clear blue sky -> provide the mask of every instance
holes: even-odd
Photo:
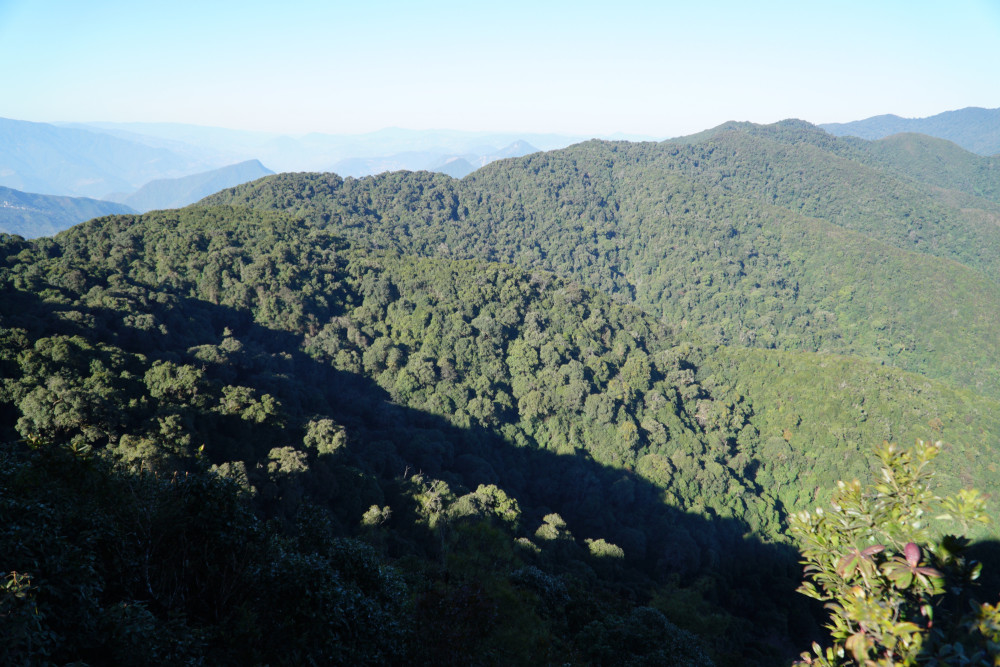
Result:
[[[695,132],[731,119],[770,122],[793,116],[815,122],[849,121],[883,113],[920,117],[967,106],[1000,107],[1000,3],[996,0],[868,0],[855,2],[629,1],[440,2],[357,0],[352,2],[188,0],[0,0],[0,116],[35,121],[163,121],[293,133],[355,133],[390,127],[554,132],[591,135],[625,132],[667,137]]]

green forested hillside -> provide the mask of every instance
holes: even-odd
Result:
[[[991,200],[1000,184],[1000,175],[991,159],[973,155],[947,142],[925,138],[911,143],[924,148],[919,154],[900,148],[900,138],[872,142],[832,137],[802,121],[784,121],[774,125],[728,124],[708,133],[705,138],[680,153],[684,170],[706,183],[854,230],[897,248],[959,261],[995,279],[1000,253],[996,248],[998,232],[995,221],[983,219],[981,208],[996,214],[996,200],[975,202],[972,197],[965,198],[963,207],[945,198],[944,188]]]
[[[947,141],[920,134],[908,133],[891,136],[869,144],[872,153],[879,163],[917,180],[930,185],[966,193],[996,203],[1000,202],[1000,157],[984,157],[967,152]]]
[[[977,216],[977,227],[954,214],[950,221],[936,213],[944,204],[927,198],[922,212],[900,197],[916,185],[884,178],[868,208],[884,210],[874,237],[867,234],[869,217],[849,213],[868,168],[858,164],[862,181],[843,181],[819,169],[807,172],[800,156],[782,161],[781,171],[803,164],[796,181],[809,184],[812,194],[780,185],[787,178],[754,170],[768,161],[758,155],[741,162],[748,152],[717,146],[714,139],[691,146],[591,142],[560,151],[487,166],[460,182],[427,174],[393,174],[357,181],[329,175],[281,175],[220,194],[209,201],[295,210],[313,225],[333,228],[354,242],[428,256],[482,258],[553,271],[641,306],[683,334],[716,343],[851,354],[950,381],[995,397],[1000,395],[1000,339],[995,335],[1000,299],[993,256],[1000,247],[1000,228]],[[782,144],[740,135],[738,141],[783,150]],[[909,241],[913,217],[922,219],[921,244]],[[825,161],[848,173],[844,159],[829,154]],[[771,181],[778,183],[771,197],[763,194]],[[813,203],[792,204],[793,194]],[[726,168],[727,154],[737,162]]]
[[[820,614],[794,593],[802,574],[786,527],[790,513],[827,500],[837,479],[870,478],[876,442],[942,439],[938,478],[944,489],[997,488],[999,290],[989,249],[965,247],[958,234],[988,242],[990,232],[911,177],[844,154],[869,150],[787,122],[770,128],[734,127],[663,145],[594,142],[490,165],[461,181],[425,173],[398,173],[357,180],[317,174],[283,174],[232,189],[186,209],[96,219],[47,240],[0,236],[0,553],[5,555],[0,611],[7,633],[0,660],[8,663],[417,664],[782,664],[820,637]],[[902,231],[919,220],[919,243]]]
[[[720,348],[713,351],[702,366],[703,382],[721,401],[739,397],[750,407],[749,423],[757,434],[760,465],[755,477],[761,486],[772,490],[787,508],[803,508],[832,491],[831,479],[866,479],[872,472],[873,461],[867,454],[872,442],[907,442],[940,440],[946,443],[938,476],[943,488],[953,491],[970,486],[990,491],[1000,485],[1000,467],[996,459],[997,435],[1000,431],[1000,402],[917,375],[847,357],[806,353]]]
[[[21,250],[9,272],[9,303],[26,302],[8,320],[32,322],[51,301],[60,320],[97,332],[97,340],[124,351],[109,372],[127,373],[129,354],[135,354],[134,363],[161,369],[141,373],[153,398],[178,399],[170,392],[159,398],[151,382],[186,382],[199,397],[195,405],[233,405],[263,423],[283,409],[297,415],[310,405],[309,385],[290,384],[280,402],[268,388],[281,386],[280,364],[241,387],[230,382],[244,350],[231,333],[250,323],[297,337],[284,340],[322,366],[368,378],[398,403],[447,420],[457,427],[494,430],[512,445],[570,455],[581,449],[606,468],[635,469],[643,457],[672,455],[685,466],[701,469],[707,459],[718,461],[719,488],[734,492],[733,479],[746,481],[734,443],[746,420],[733,406],[716,405],[695,379],[698,352],[685,343],[679,347],[664,327],[639,312],[546,274],[482,263],[411,259],[337,248],[343,243],[326,232],[296,233],[296,224],[279,216],[222,209],[192,209],[175,217],[164,214],[102,220],[39,250]],[[51,364],[30,354],[17,362],[25,375],[8,391],[22,407],[21,434],[46,439],[65,436],[80,446],[121,448],[121,456],[151,466],[177,467],[193,450],[162,451],[154,438],[164,416],[151,402],[130,403],[121,394],[113,411],[81,406],[77,424],[53,412],[59,400],[46,400]],[[749,505],[762,534],[781,530],[760,489],[750,488],[724,500],[732,505],[715,511],[743,516]],[[251,458],[245,444],[220,445],[233,439],[221,428],[207,454],[215,463]],[[216,399],[198,384],[213,365],[225,380]],[[411,463],[437,473],[441,452],[433,448]],[[712,494],[678,489],[677,505],[701,495],[696,502],[709,508]],[[102,358],[111,352],[71,338],[65,343]],[[227,322],[205,319],[211,304]],[[141,358],[163,348],[163,363]],[[180,360],[203,366],[201,371],[177,366]],[[30,331],[15,338],[23,347],[32,337]],[[33,308],[29,294],[40,294],[43,302]],[[100,383],[85,363],[79,371]],[[267,450],[266,427],[256,437]],[[204,251],[193,257],[188,249],[201,245]],[[150,434],[135,441],[136,428]],[[224,336],[218,346],[204,344]]]
[[[789,603],[790,553],[758,541],[778,535],[782,514],[745,471],[751,460],[735,443],[745,420],[738,410],[714,401],[696,382],[689,346],[675,347],[667,331],[639,312],[555,278],[502,266],[408,259],[351,250],[325,231],[302,232],[301,223],[276,215],[220,209],[189,210],[95,221],[51,242],[6,241],[3,302],[6,425],[37,449],[32,466],[15,447],[11,486],[26,494],[38,466],[65,466],[47,452],[69,448],[79,460],[108,457],[129,469],[202,476],[209,467],[250,488],[259,511],[292,526],[317,504],[334,535],[366,539],[385,557],[402,558],[410,599],[378,608],[421,637],[402,650],[419,661],[440,662],[422,651],[452,642],[449,632],[471,632],[452,652],[459,663],[481,653],[491,663],[548,661],[564,655],[584,662],[606,650],[594,628],[622,623],[615,614],[637,615],[627,632],[667,631],[698,665],[698,643],[666,619],[706,631],[689,613],[692,604],[713,616],[718,655],[772,656],[782,645],[750,638],[749,629],[762,622],[782,638],[789,631],[777,608]],[[98,542],[92,592],[81,602],[93,608],[91,624],[115,620],[115,594],[138,596],[146,626],[165,638],[180,632],[197,651],[199,632],[228,636],[254,659],[276,660],[271,647],[253,642],[222,620],[189,605],[167,580],[148,592],[138,583],[111,583],[100,555],[116,548],[137,549],[127,534]],[[82,646],[78,630],[64,626],[63,587],[41,581],[37,593],[47,629],[64,639],[52,655],[64,659]],[[15,503],[6,540],[16,569],[29,568],[33,544],[19,542]],[[427,604],[449,609],[454,605],[478,604],[492,620],[483,628],[475,610],[456,607],[431,628],[418,612]],[[109,494],[123,494],[136,483],[117,476],[92,482]],[[763,588],[773,589],[768,602],[749,612],[735,602],[741,595],[759,597]],[[44,541],[68,519],[60,515],[31,531]],[[160,608],[183,615],[190,627],[162,625]],[[336,557],[322,556],[323,576],[345,576]],[[731,602],[702,598],[725,582]],[[266,612],[244,599],[243,612],[263,623]],[[272,558],[265,536],[248,558]],[[235,660],[237,648],[226,642],[219,659]],[[489,576],[483,570],[481,548],[492,554]],[[73,560],[63,544],[52,559]],[[741,579],[759,561],[762,574]],[[639,643],[637,654],[664,649]],[[358,580],[358,596],[373,590]],[[118,645],[93,650],[137,650]]]

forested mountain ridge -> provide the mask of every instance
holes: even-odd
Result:
[[[712,589],[722,570],[737,576],[754,562],[773,563],[734,589],[749,597],[794,562],[743,534],[775,534],[781,512],[744,472],[751,459],[736,451],[734,437],[745,420],[725,405],[714,406],[693,376],[690,347],[675,348],[666,330],[648,317],[547,275],[479,263],[411,259],[353,251],[335,237],[278,214],[194,208],[181,211],[97,220],[54,239],[31,244],[8,238],[3,247],[4,425],[39,448],[69,446],[80,458],[97,451],[131,467],[198,474],[209,465],[253,488],[257,505],[266,515],[293,522],[315,505],[327,508],[330,535],[372,538],[387,555],[406,558],[417,605],[474,605],[456,617],[451,610],[438,621],[416,621],[393,603],[369,601],[398,623],[419,623],[421,641],[412,640],[411,659],[439,664],[440,655],[421,653],[441,641],[460,662],[475,654],[488,663],[593,660],[604,652],[601,623],[614,635],[622,621],[606,613],[633,614],[628,633],[652,632],[695,665],[707,661],[694,639],[667,623],[661,611],[637,609],[629,600],[651,580],[665,595],[677,573]],[[215,657],[234,661],[234,640],[259,659],[273,650],[218,619],[205,626],[204,612],[167,597],[166,581],[141,594],[144,604],[170,606],[197,627],[232,633]],[[774,623],[779,637],[788,631],[773,603],[757,606],[751,615],[680,593],[663,607],[680,619],[691,604],[725,620],[714,632]],[[65,638],[53,656],[73,656],[81,640],[60,614],[58,586],[40,587],[47,627]],[[4,538],[17,567],[30,568],[21,534],[13,505]],[[92,622],[113,622],[114,608],[101,596],[84,598]],[[475,604],[494,620],[458,642],[448,634],[481,624]],[[65,565],[67,546],[52,546],[45,563]],[[155,625],[150,634],[187,636],[187,628]],[[18,474],[32,473],[19,462],[9,487],[28,492]],[[564,614],[584,596],[603,603]],[[771,656],[776,646],[765,640],[750,653]],[[747,653],[720,636],[717,651]],[[288,629],[294,646],[313,625]],[[242,601],[245,614],[265,615],[250,599]],[[108,581],[109,590],[137,590],[132,583]],[[665,650],[659,645],[634,645],[636,653]],[[378,645],[405,640],[389,631]],[[490,574],[475,563],[490,554]],[[38,525],[37,539],[57,539]],[[775,601],[790,592],[778,585]]]
[[[691,145],[686,168],[707,182],[858,231],[895,247],[959,261],[995,278],[1000,256],[994,248],[997,238],[997,192],[1000,187],[1000,161],[971,154],[950,143],[926,137],[901,137],[874,142],[836,138],[800,121],[784,121],[774,125],[728,124],[707,132],[702,140]],[[959,207],[951,190],[969,195]]]
[[[367,583],[351,578],[354,604],[369,605],[379,624],[416,624],[421,640],[390,632],[378,640],[361,630],[333,656],[398,654],[433,663],[432,642],[448,642],[457,657],[486,653],[486,662],[593,661],[607,650],[620,652],[618,610],[631,633],[651,632],[697,664],[708,664],[696,641],[669,621],[700,634],[724,664],[772,663],[784,637],[804,632],[786,617],[794,558],[755,540],[779,538],[786,503],[810,502],[837,475],[866,473],[858,439],[884,433],[882,419],[872,415],[873,432],[849,432],[862,409],[880,410],[873,398],[903,407],[905,419],[956,413],[938,426],[971,458],[951,457],[955,477],[994,484],[975,434],[993,430],[997,406],[885,370],[878,384],[849,379],[851,405],[841,417],[824,389],[805,403],[814,414],[801,415],[795,394],[816,381],[817,366],[843,362],[705,350],[677,341],[663,323],[549,274],[482,262],[411,258],[360,248],[285,213],[194,207],[183,210],[94,220],[57,237],[30,243],[7,237],[3,245],[3,424],[40,448],[66,445],[82,457],[96,451],[134,469],[185,470],[197,477],[209,466],[249,487],[263,513],[292,523],[308,515],[326,535],[372,540],[382,557],[403,558],[418,608],[472,605],[458,617],[448,611],[439,627],[415,619],[387,579]],[[106,584],[183,614],[190,626],[160,626],[156,612],[142,620],[159,651],[199,651],[192,627],[211,628],[214,656],[225,661],[273,655],[275,648],[243,635],[230,616],[210,621],[164,581],[141,595],[134,581]],[[243,532],[257,558],[278,558],[279,570],[291,572],[314,547],[304,536],[282,547],[280,557]],[[376,553],[324,552],[319,563],[345,574],[359,557],[367,569],[379,567]],[[38,598],[50,612],[45,627],[71,638],[76,631],[58,616],[56,589],[42,587]],[[240,608],[264,622],[291,609],[240,598]],[[327,641],[302,619],[287,631],[293,645]],[[108,599],[86,597],[94,622],[117,623]],[[841,436],[825,448],[810,447],[806,439],[836,424]],[[485,634],[449,635],[480,620],[477,604],[493,618]],[[15,457],[9,487],[25,494],[26,463]],[[68,542],[46,547],[51,564],[73,562]],[[789,371],[813,377],[779,383],[776,398],[767,376]],[[80,639],[64,639],[54,657],[75,655]],[[656,647],[637,640],[629,651],[655,656]],[[566,607],[596,595],[604,601],[596,608]],[[495,554],[488,577],[477,563],[485,552]],[[172,552],[163,552],[163,577],[172,577]],[[108,494],[136,483],[112,477]],[[919,405],[906,398],[916,388],[931,400]],[[276,581],[256,581],[270,600]],[[16,531],[23,521],[12,512],[6,525]],[[752,628],[768,628],[769,640],[754,638]],[[874,372],[845,362],[858,378]],[[38,525],[37,538],[57,539]],[[660,609],[641,611],[633,599]]]
[[[836,479],[871,476],[870,444],[882,439],[941,438],[948,443],[940,460],[943,487],[997,488],[996,287],[952,236],[968,221],[914,184],[820,146],[863,150],[791,122],[770,127],[729,128],[684,145],[589,142],[565,150],[494,163],[461,181],[426,173],[398,173],[358,180],[327,174],[282,174],[234,188],[186,209],[96,219],[47,240],[0,236],[0,482],[0,552],[9,554],[2,607],[11,638],[0,650],[3,660],[260,664],[298,664],[310,660],[357,664],[779,664],[819,637],[814,615],[794,589],[802,573],[785,528],[789,513],[827,499]],[[900,232],[908,216],[920,219],[919,244]],[[879,224],[848,210],[852,191]],[[816,186],[791,166],[797,161],[825,185]]]
[[[896,169],[910,177],[927,184],[961,192],[996,203],[1000,203],[1000,156],[985,157],[970,153],[945,140],[914,133],[905,133],[891,136],[871,144],[871,151],[879,158],[882,165]]]
[[[985,399],[970,390],[930,381],[926,377],[860,361],[856,358],[800,352],[718,348],[705,358],[699,377],[718,401],[740,401],[749,408],[748,422],[756,432],[761,465],[754,477],[761,486],[771,489],[786,508],[805,508],[830,490],[829,479],[865,479],[871,472],[866,443],[885,441],[906,443],[933,438],[947,443],[940,481],[951,490],[971,486],[991,492],[1000,480],[996,459],[997,435],[1000,431],[1000,404],[994,399]]]
[[[113,320],[129,310],[122,303],[92,328],[126,350],[156,349],[155,342],[174,335],[184,344],[195,343],[190,328],[171,334],[182,322],[162,320],[155,312],[157,297],[142,290],[178,293],[230,308],[237,319],[251,312],[256,323],[302,335],[299,348],[340,370],[371,376],[399,402],[448,419],[460,427],[501,428],[507,440],[560,453],[583,447],[605,466],[634,468],[654,444],[701,438],[693,401],[707,396],[694,379],[693,352],[679,353],[666,328],[632,308],[627,308],[544,274],[531,275],[515,268],[467,261],[415,260],[388,254],[338,252],[344,243],[322,230],[300,235],[294,223],[279,216],[220,208],[190,210],[184,215],[152,214],[143,218],[108,219],[86,225],[48,250],[50,258],[22,250],[8,275],[17,299],[38,291],[40,276],[53,271],[81,300],[80,307],[106,303],[105,289],[90,289],[91,280],[111,279],[133,285],[132,296],[146,304],[124,319],[127,337],[117,335]],[[91,445],[107,446],[122,427],[75,434]],[[192,361],[215,359],[218,353],[186,345]],[[22,425],[44,437],[47,420],[29,417]],[[84,311],[60,309],[69,321],[91,321]],[[267,275],[277,283],[262,293],[249,288]],[[644,410],[667,410],[651,423]],[[440,468],[429,460],[416,462],[432,472]],[[202,245],[204,252],[192,258],[186,249]]]
[[[459,182],[427,174],[389,174],[371,179],[344,181],[333,175],[281,175],[217,195],[206,201],[296,210],[313,225],[328,226],[356,242],[429,256],[481,258],[553,271],[637,304],[684,332],[718,344],[821,351],[856,355],[954,382],[997,397],[1000,390],[999,345],[996,335],[1000,289],[996,280],[1000,229],[984,211],[972,213],[917,189],[918,185],[815,147],[815,141],[844,142],[811,128],[785,123],[748,133],[726,130],[690,144],[636,144],[589,142],[566,149],[487,166]],[[753,133],[784,135],[780,142]]]

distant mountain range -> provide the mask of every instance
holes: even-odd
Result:
[[[0,118],[0,185],[27,192],[99,198],[110,192],[132,190],[155,178],[176,177],[204,170],[204,163],[190,159],[170,150],[150,146],[94,131]]]
[[[357,135],[310,134],[295,136],[168,123],[40,123],[0,118],[0,185],[27,192],[110,199],[122,202],[134,195],[140,209],[156,208],[182,201],[184,197],[167,200],[137,191],[148,183],[198,175],[255,159],[278,171],[331,170],[346,176],[360,177],[391,170],[431,170],[461,177],[494,160],[565,147],[590,137],[550,134],[469,132],[445,130],[410,130],[393,128]],[[152,191],[161,191],[164,184],[157,184]]]
[[[5,187],[0,187],[0,232],[15,234],[28,238],[53,235],[81,222],[105,215],[136,213],[133,209],[123,204],[86,198],[45,195],[23,192]]]
[[[109,195],[106,199],[119,202],[141,212],[157,209],[180,208],[196,202],[205,197],[226,188],[233,187],[274,173],[255,159],[205,172],[174,179],[161,179],[150,182],[131,194]]]
[[[218,191],[274,173],[262,164],[260,157],[284,172],[317,169],[358,177],[394,170],[438,171],[459,179],[495,160],[566,146],[583,138],[559,135],[405,130],[392,128],[361,135],[310,134],[298,137],[177,124],[137,123],[74,123],[48,124],[0,118],[0,187],[10,188],[2,216],[3,230],[30,238],[54,234],[91,217],[107,214],[184,207]],[[96,198],[118,203],[112,206],[96,206]],[[58,198],[50,201],[40,199],[44,194]]]
[[[467,160],[495,154],[518,142],[525,142],[539,150],[554,150],[591,138],[587,136],[529,133],[500,133],[445,130],[415,130],[392,128],[361,134],[334,134],[312,133],[295,136],[168,123],[89,123],[69,126],[106,133],[151,147],[164,148],[204,161],[214,161],[210,168],[255,158],[277,171],[335,171],[343,175],[362,176],[394,169],[431,170],[458,155]],[[619,139],[648,139],[652,137],[615,136]],[[337,171],[338,167],[349,171]]]
[[[440,149],[437,150],[399,153],[385,157],[367,158],[352,158],[335,163],[331,171],[340,175],[359,177],[391,171],[407,170],[412,171],[424,170],[445,173],[456,178],[462,178],[477,169],[499,159],[526,156],[539,150],[524,140],[518,140],[501,149],[478,155],[471,153],[459,155],[450,155]]]
[[[976,107],[968,107],[959,110],[949,111],[925,118],[904,118],[891,114],[881,115],[862,120],[845,123],[831,123],[818,125],[835,136],[854,136],[870,140],[880,139],[897,133],[919,133],[948,140],[969,151],[983,155],[1000,155],[1000,109],[987,109]]]
[[[131,214],[152,210],[184,207],[218,191],[274,174],[255,159],[225,167],[175,179],[160,179],[152,181],[132,193],[113,194],[102,200],[92,198],[37,194],[0,186],[0,233],[16,234],[26,238],[49,236],[96,217],[118,214]]]

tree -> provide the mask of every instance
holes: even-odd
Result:
[[[940,451],[940,444],[919,443],[911,452],[886,443],[877,452],[882,465],[880,481],[867,490],[858,482],[839,482],[829,510],[804,511],[792,516],[791,531],[800,543],[808,580],[798,590],[825,603],[830,612],[831,646],[825,649],[814,643],[812,655],[804,652],[798,665],[995,665],[1000,664],[1000,606],[968,601],[968,587],[978,576],[982,565],[967,558],[968,538],[935,531],[931,521],[935,519],[967,531],[974,524],[987,522],[983,500],[975,490],[962,490],[955,496],[940,498],[932,490],[933,474],[929,466]]]

